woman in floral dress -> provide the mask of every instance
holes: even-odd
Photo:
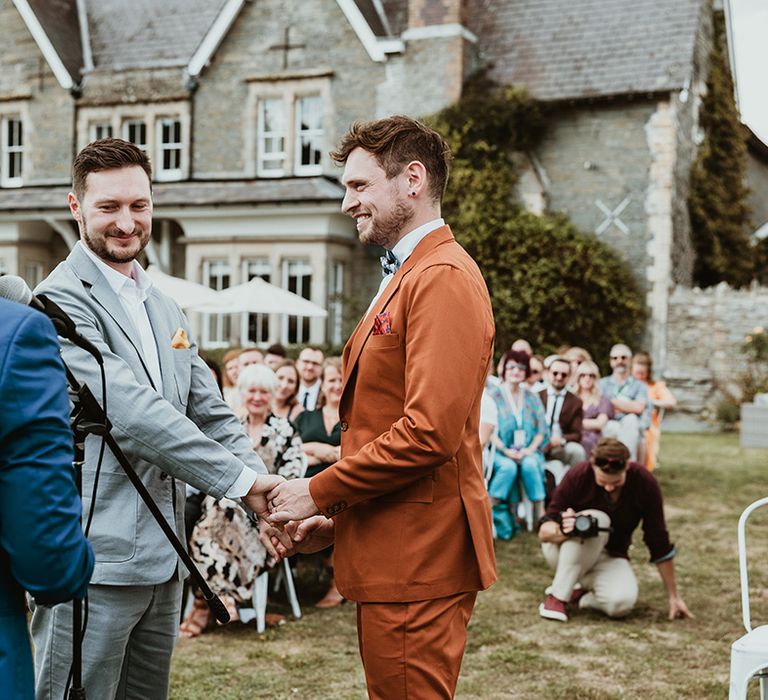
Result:
[[[196,525],[190,541],[190,551],[197,564],[201,567],[212,589],[219,594],[230,613],[231,619],[237,619],[236,605],[251,601],[256,578],[263,567],[273,565],[259,539],[257,528],[235,502],[226,498],[216,500],[207,495],[203,504],[203,515]],[[237,384],[246,413],[241,422],[255,450],[262,459],[269,472],[289,479],[303,476],[307,465],[298,431],[290,422],[273,414],[271,408],[278,383],[275,373],[263,364],[255,364],[246,368],[240,373]],[[180,627],[180,636],[194,638],[210,626],[212,617],[206,603],[197,596],[192,610]]]

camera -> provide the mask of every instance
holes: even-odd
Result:
[[[590,514],[580,514],[575,516],[573,530],[568,535],[572,537],[589,538],[596,537],[602,531],[610,531],[610,528],[601,528],[596,517]]]

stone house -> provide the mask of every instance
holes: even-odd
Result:
[[[147,257],[169,272],[221,288],[258,275],[329,308],[329,318],[289,320],[256,316],[231,320],[215,317],[200,320],[204,345],[238,342],[342,342],[346,324],[364,305],[378,282],[376,255],[357,243],[353,223],[340,214],[339,172],[327,155],[351,121],[402,112],[421,117],[456,101],[469,74],[486,65],[498,82],[520,84],[545,104],[549,130],[538,152],[528,154],[518,193],[533,210],[565,211],[578,226],[605,239],[627,259],[646,289],[649,310],[648,342],[658,363],[665,364],[668,299],[674,284],[691,284],[692,253],[686,205],[689,170],[700,138],[698,120],[712,33],[712,0],[411,0],[60,0],[0,0],[0,22],[8,38],[0,63],[0,114],[3,138],[0,166],[0,271],[23,275],[32,286],[62,258],[77,238],[65,204],[71,157],[88,141],[107,134],[120,135],[146,148],[155,164],[155,229]]]

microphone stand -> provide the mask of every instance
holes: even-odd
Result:
[[[66,375],[70,390],[70,398],[74,405],[71,418],[75,447],[75,459],[74,463],[78,492],[82,493],[82,471],[85,437],[89,434],[101,436],[119,463],[195,582],[216,620],[223,624],[229,622],[230,616],[222,601],[210,588],[174,530],[169,524],[111,433],[112,426],[107,416],[87,385],[80,384],[65,364]],[[82,601],[73,600],[73,628],[72,683],[69,700],[86,700],[86,695],[82,683],[82,637],[81,633]]]

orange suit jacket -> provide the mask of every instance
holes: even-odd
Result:
[[[488,588],[496,579],[489,500],[482,476],[479,430],[480,399],[493,348],[494,324],[489,295],[478,267],[445,226],[428,234],[410,255],[350,337],[343,354],[343,390],[339,410],[342,433],[341,460],[310,480],[310,493],[321,512],[335,521],[334,577],[342,596],[360,602],[408,602],[433,599]],[[373,334],[374,318],[388,311],[391,333]]]

